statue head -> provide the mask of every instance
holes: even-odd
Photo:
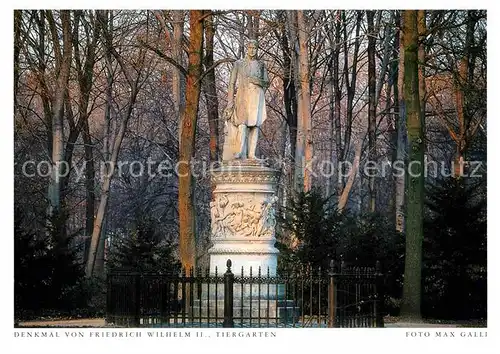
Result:
[[[249,40],[247,44],[247,54],[250,59],[255,59],[257,56],[258,44],[257,40]]]

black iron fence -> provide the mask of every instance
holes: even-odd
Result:
[[[374,268],[347,267],[342,263],[338,268],[333,261],[327,271],[305,267],[274,276],[269,276],[269,270],[245,273],[232,270],[230,259],[224,274],[219,274],[217,268],[214,273],[199,270],[183,271],[179,274],[153,274],[124,271],[113,271],[108,275],[107,306],[106,320],[108,324],[127,327],[383,327],[382,305],[383,293],[382,275],[378,266]]]

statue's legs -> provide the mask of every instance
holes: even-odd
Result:
[[[238,126],[238,134],[240,138],[239,141],[239,145],[238,149],[235,153],[234,158],[236,159],[245,158],[247,153],[246,149],[248,137],[248,129],[246,125],[242,124]]]
[[[248,127],[249,132],[248,141],[248,158],[252,159],[256,159],[256,154],[255,156],[256,151],[258,136],[259,128],[258,126]]]

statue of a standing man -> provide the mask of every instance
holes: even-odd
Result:
[[[230,78],[228,92],[228,105],[223,115],[227,121],[227,134],[226,138],[229,143],[224,145],[223,160],[238,159],[255,159],[255,157],[259,128],[266,119],[265,91],[269,85],[268,74],[264,62],[257,60],[257,55],[258,43],[254,40],[249,40],[247,48],[247,54],[246,58],[236,61],[233,67]]]

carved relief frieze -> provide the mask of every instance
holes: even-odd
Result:
[[[217,193],[215,199],[210,204],[211,210],[212,232],[212,238],[224,238],[228,237],[241,238],[274,238],[274,234],[276,222],[275,205],[277,200],[277,196],[264,196],[264,198],[259,198],[251,194],[239,193]]]

